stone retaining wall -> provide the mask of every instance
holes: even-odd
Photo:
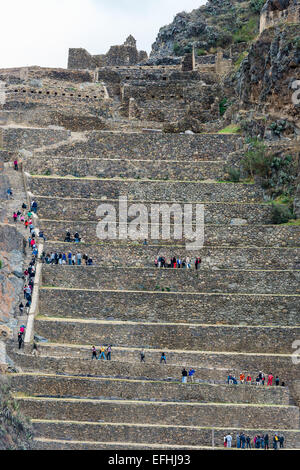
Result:
[[[263,413],[264,426],[272,428],[279,422],[281,429],[298,429],[299,411],[296,407],[285,407],[267,406],[261,407],[244,405],[238,406],[215,405],[161,404],[152,403],[122,402],[108,403],[104,401],[80,401],[36,400],[16,398],[26,417],[37,419],[53,419],[78,420],[94,422],[102,420],[108,422],[121,422],[157,424],[163,424],[196,426],[200,424],[204,426],[245,427],[254,427],[260,421]]]
[[[255,203],[251,204],[239,204],[238,201],[235,203],[226,202],[218,203],[206,203],[204,208],[205,212],[205,224],[229,224],[233,218],[241,218],[246,220],[250,224],[271,224],[271,219],[272,209],[271,205]],[[83,199],[55,198],[38,196],[34,198],[38,202],[39,208],[39,216],[46,219],[63,220],[68,221],[80,219],[82,221],[88,220],[92,221],[96,219],[96,213],[97,207],[104,201],[89,199],[90,200]],[[110,199],[105,202],[112,204],[117,211],[119,202]],[[136,201],[136,203],[143,203],[147,208],[149,214],[152,204],[144,201]]]
[[[197,255],[201,256],[202,262],[201,269],[211,269],[215,268],[222,269],[295,269],[296,265],[300,269],[300,248],[256,248],[252,247],[246,248],[222,248],[218,247],[212,248],[206,247],[200,250],[196,253],[192,251],[187,250],[182,247],[143,246],[131,245],[123,245],[105,244],[101,245],[85,244],[80,245],[79,247],[65,243],[53,242],[47,242],[44,248],[45,253],[57,252],[59,253],[78,252],[85,253],[92,257],[94,264],[102,266],[147,267],[154,268],[154,261],[163,255],[169,262],[174,256],[182,260],[189,257],[192,263],[192,269],[195,269],[194,262]]]
[[[93,424],[60,422],[34,422],[33,425],[37,436],[43,436],[50,439],[54,436],[58,439],[69,441],[78,439],[79,434],[83,441],[96,442],[116,442],[132,442],[144,444],[143,449],[149,444],[153,444],[178,445],[184,446],[188,444],[191,446],[213,446],[223,448],[224,435],[231,431],[233,439],[232,445],[236,447],[236,434],[243,432],[248,435],[253,439],[255,435],[262,435],[269,434],[270,440],[276,431],[278,435],[284,435],[285,439],[285,448],[296,449],[300,447],[300,433],[288,431],[280,432],[276,430],[262,429],[244,429],[240,428],[236,429],[204,429],[193,427],[170,426],[166,427],[161,426],[133,425],[126,425],[94,423]]]
[[[7,150],[15,151],[18,149],[25,149],[29,150],[40,147],[57,143],[66,140],[70,137],[70,132],[65,130],[51,129],[44,129],[22,128],[2,128],[3,140],[3,147]]]
[[[299,339],[300,328],[258,326],[246,327],[199,325],[169,324],[94,322],[90,320],[83,321],[43,319],[38,317],[35,321],[35,330],[38,335],[54,343],[79,344],[86,345],[99,343],[121,347],[125,347],[165,349],[214,351],[218,351],[281,354],[290,354],[294,352],[292,348],[293,342]]]
[[[204,230],[204,247],[210,247],[219,246],[226,247],[247,247],[251,246],[256,247],[295,247],[299,246],[299,235],[300,231],[299,226],[282,226],[284,225],[271,226],[257,225],[253,226],[249,225],[238,226],[228,225],[205,225]],[[97,222],[80,222],[49,220],[40,220],[40,226],[44,231],[45,235],[49,240],[63,242],[65,238],[66,231],[70,230],[72,237],[77,231],[84,243],[98,243],[102,245],[106,242],[97,238]],[[149,244],[160,246],[180,246],[185,242],[190,242],[190,239],[186,240],[184,236],[181,240],[175,240],[172,231],[170,239],[163,241],[160,227],[160,240],[154,239],[149,239]],[[107,242],[118,246],[124,243],[124,240],[117,240],[107,240]],[[79,245],[74,246],[73,242],[64,249],[81,249]],[[136,244],[142,244],[144,240],[144,235],[141,240],[136,242]],[[150,238],[151,232],[151,228],[148,224],[148,233]],[[76,216],[76,220],[80,219],[80,213]],[[193,256],[198,256],[194,250]],[[193,231],[195,230],[195,226],[193,226]]]
[[[29,177],[28,182],[31,191],[34,195],[47,196],[50,194],[54,197],[69,197],[73,194],[80,198],[88,198],[117,199],[121,196],[127,196],[128,200],[152,201],[156,202],[161,201],[172,203],[195,202],[228,202],[237,200],[240,202],[258,202],[262,201],[263,195],[261,187],[251,184],[219,183],[204,183],[167,181],[159,182],[127,180],[84,179],[71,178]]]
[[[79,378],[55,376],[17,375],[12,375],[11,382],[13,393],[25,391],[28,396],[62,397],[80,397],[106,399],[146,400],[157,401],[197,402],[230,403],[289,405],[289,394],[287,389],[280,387],[267,388],[254,386],[234,387],[228,385],[167,383],[159,381],[138,381]]]
[[[267,273],[263,271],[241,271],[221,270],[217,271],[173,269],[141,268],[114,268],[104,267],[82,266],[44,265],[42,275],[43,286],[52,287],[66,287],[92,289],[111,290],[152,291],[164,289],[171,292],[208,293],[223,293],[270,294],[295,295],[300,293],[299,286],[300,271],[271,271]]]
[[[226,160],[229,153],[233,152],[239,144],[240,137],[232,135],[205,134],[189,135],[154,133],[150,134],[132,133],[124,133],[99,132],[95,133],[91,133],[87,142],[78,143],[72,146],[67,145],[57,149],[47,151],[47,155],[71,157],[79,157],[86,158],[99,156],[103,158],[116,158],[166,160],[191,161],[192,160]]]
[[[160,350],[145,350],[146,364],[141,364],[139,350],[124,350],[113,347],[112,361],[92,360],[91,345],[84,349],[79,347],[67,348],[63,345],[45,346],[41,343],[39,347],[39,357],[34,357],[30,354],[19,353],[11,347],[8,351],[10,358],[14,359],[24,372],[33,372],[80,375],[99,377],[113,377],[133,379],[152,379],[157,380],[158,375],[161,380],[173,379],[180,380],[183,365],[187,368],[194,367],[196,371],[195,378],[197,380],[225,383],[229,374],[234,374],[237,378],[242,371],[246,374],[250,373],[253,382],[261,369],[267,375],[271,372],[276,375],[290,387],[291,383],[299,379],[300,365],[292,364],[292,356],[269,355],[261,355],[257,352],[253,354],[240,354],[208,353],[194,352],[190,350],[182,352],[167,351],[167,364],[160,364]],[[99,344],[95,345],[99,348]]]
[[[153,162],[142,160],[144,161],[114,160],[80,159],[58,157],[49,159],[48,157],[37,157],[26,161],[26,171],[34,175],[53,175],[64,176],[71,175],[81,177],[91,176],[102,178],[110,178],[117,177],[141,179],[169,180],[168,179],[193,181],[209,179],[221,180],[224,175],[224,170],[223,163],[219,162],[215,163],[195,162],[161,162],[157,161]]]
[[[44,316],[61,316],[65,318],[80,318],[106,320],[161,322],[219,324],[223,323],[232,324],[258,325],[262,324],[286,326],[297,326],[299,322],[299,297],[293,296],[289,297],[261,296],[257,295],[249,296],[243,296],[187,294],[171,294],[164,292],[151,293],[111,292],[41,289],[39,311]]]

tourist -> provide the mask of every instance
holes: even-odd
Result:
[[[268,386],[272,386],[274,377],[271,372],[268,377],[267,387]]]
[[[284,436],[279,436],[279,441],[281,450],[283,447],[284,449],[284,440],[285,440]]]
[[[278,386],[280,385],[280,380],[278,376],[276,376],[275,381],[275,385]]]
[[[17,171],[18,171],[18,163],[17,159],[15,160],[14,161],[14,170]]]
[[[33,342],[33,347],[32,354],[33,356],[37,356],[38,354],[38,348],[36,342]]]
[[[31,207],[31,209],[36,215],[37,211],[38,206],[36,201],[33,201]]]
[[[243,432],[240,437],[241,443],[241,448],[244,449],[245,449],[246,442],[246,438]]]
[[[251,449],[252,448],[251,445],[251,439],[249,435],[247,435],[246,440],[246,447],[247,449]]]
[[[231,448],[232,446],[232,438],[231,434],[229,434],[226,436],[227,448]]]
[[[265,437],[264,438],[265,450],[269,450],[269,435],[267,434],[263,436]]]
[[[18,334],[18,338],[19,350],[21,349],[23,341],[23,335],[20,331]]]
[[[66,234],[64,241],[67,242],[71,242],[71,236],[70,231],[67,231]]]
[[[279,449],[278,448],[279,439],[277,434],[275,434],[273,438],[273,449],[275,450]]]
[[[166,365],[166,356],[164,352],[161,353],[160,363],[164,362]]]
[[[236,438],[237,448],[240,449],[241,447],[241,442],[240,435],[238,432]]]
[[[196,258],[195,263],[195,268],[196,270],[200,269],[201,262],[202,262],[201,258],[197,257],[199,258]]]
[[[145,355],[144,348],[140,353],[140,362],[145,362]]]
[[[24,311],[24,306],[22,302],[21,302],[19,306],[19,310],[21,317],[23,315]]]
[[[244,384],[245,378],[245,376],[242,372],[240,375],[240,384]]]
[[[111,357],[112,347],[110,344],[107,349],[107,353],[106,358],[108,361],[111,361]]]
[[[81,253],[77,253],[77,265],[80,266],[81,264],[82,257]]]
[[[182,370],[182,383],[187,383],[187,376],[188,374],[185,368]]]
[[[190,368],[189,373],[189,377],[192,383],[194,382],[194,380],[195,370],[192,368]]]
[[[16,212],[14,212],[13,215],[13,219],[16,224],[17,221],[17,217],[18,217]]]
[[[7,191],[7,198],[9,199],[13,199],[13,192],[11,188],[8,188]]]
[[[99,361],[102,357],[105,361],[106,360],[105,351],[105,347],[102,346],[100,349],[100,353],[98,359]]]
[[[95,346],[93,346],[92,349],[92,360],[95,359],[97,359],[97,352]]]
[[[79,243],[81,239],[77,231],[74,235],[74,239],[76,243]]]
[[[246,383],[247,385],[251,385],[251,383],[252,379],[250,374],[249,373],[246,379]]]

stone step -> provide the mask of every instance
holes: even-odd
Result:
[[[163,322],[184,323],[225,324],[253,325],[266,324],[274,326],[297,326],[299,322],[299,296],[270,295],[208,294],[199,294],[159,292],[140,292],[108,291],[80,289],[41,288],[39,292],[39,310],[45,317],[60,316],[67,318],[101,319],[109,321],[120,320],[140,321],[156,323]]]
[[[193,367],[196,371],[195,380],[204,382],[224,384],[229,374],[234,375],[238,378],[242,371],[246,375],[250,374],[254,383],[259,371],[262,370],[266,376],[271,372],[276,375],[290,387],[292,381],[299,378],[300,365],[292,362],[293,355],[224,352],[171,350],[166,349],[167,364],[160,364],[161,350],[145,349],[145,363],[140,362],[140,348],[129,348],[113,347],[112,361],[92,360],[91,344],[87,346],[75,344],[39,343],[39,355],[35,357],[23,350],[19,351],[16,343],[8,347],[9,357],[25,372],[75,375],[80,376],[111,377],[118,378],[160,380],[179,380],[183,367],[189,368]],[[100,345],[95,344],[99,354]]]
[[[108,321],[55,318],[47,318],[38,316],[35,321],[35,330],[38,335],[52,342],[89,345],[99,343],[122,347],[127,347],[165,349],[188,349],[194,351],[201,349],[205,351],[215,351],[289,354],[293,353],[292,344],[299,339],[300,327],[245,326],[167,323],[153,323]]]
[[[210,202],[198,201],[204,204],[204,215],[206,224],[225,224],[229,225],[233,219],[245,219],[249,224],[258,225],[270,224],[272,219],[272,207],[270,204],[254,203],[240,203],[239,201],[208,203]],[[85,221],[94,221],[96,218],[96,211],[98,206],[104,202],[100,199],[86,198],[79,198],[44,196],[34,195],[39,207],[39,215],[42,219],[70,221],[78,220]],[[105,202],[111,204],[117,212],[119,205],[119,201],[108,198]],[[151,202],[134,200],[133,203],[144,204],[150,215],[151,206]],[[183,202],[177,201],[181,204]],[[128,220],[133,219],[129,217]]]
[[[162,425],[158,424],[149,426],[144,424],[136,425],[130,423],[124,424],[78,422],[70,421],[33,420],[33,425],[37,438],[40,436],[45,439],[50,439],[54,436],[58,441],[62,440],[66,442],[73,441],[79,437],[84,441],[97,443],[104,439],[107,444],[112,443],[117,439],[120,443],[133,442],[137,444],[146,446],[147,444],[179,446],[199,446],[223,448],[224,437],[228,432],[228,428],[214,428],[204,427]],[[232,428],[229,430],[233,438],[232,446],[236,447],[236,434],[244,432],[247,437],[249,435],[253,445],[253,439],[255,435],[269,435],[270,447],[272,447],[272,439],[275,433],[285,438],[285,448],[293,449],[300,448],[300,432],[296,430],[295,431],[274,429],[250,429]]]
[[[167,292],[184,292],[192,294],[199,293],[258,294],[265,294],[300,295],[299,282],[300,270],[203,270],[144,268],[125,268],[88,266],[50,265],[44,264],[42,271],[42,286],[47,287],[71,288],[78,289],[83,288],[97,290],[146,291],[155,292],[163,289]]]
[[[182,384],[179,378],[177,382],[171,382],[143,380],[68,376],[23,373],[10,375],[10,380],[12,391],[17,394],[26,392],[26,396],[67,398],[118,399],[145,401],[143,400],[170,402],[236,403],[284,405],[289,405],[289,393],[287,388],[277,387],[238,386],[200,383],[193,383],[188,379],[188,384]]]
[[[126,400],[102,400],[23,397],[14,397],[25,415],[31,419],[69,420],[95,422],[100,422],[144,424],[165,424],[185,426],[197,426],[200,422],[203,427],[221,426],[226,427],[255,427],[262,417],[266,428],[274,428],[280,423],[281,430],[298,429],[299,421],[299,409],[293,406],[277,405],[265,405],[202,403],[173,403]]]
[[[158,202],[163,200],[171,204],[181,202],[188,203],[204,201],[217,202],[225,202],[236,201],[253,203],[263,201],[263,191],[258,185],[239,183],[216,183],[177,181],[155,181],[122,179],[118,180],[114,179],[88,178],[40,176],[28,176],[28,186],[35,197],[52,195],[58,197],[69,197],[72,195],[82,198],[108,198],[117,199],[121,196],[126,196],[129,201],[136,200],[141,200]]]
[[[204,247],[213,247],[217,246],[230,247],[275,247],[299,247],[299,237],[300,231],[299,226],[279,225],[210,225],[206,224],[204,227]],[[69,230],[72,236],[78,231],[84,243],[98,243],[102,245],[105,241],[97,236],[98,222],[85,221],[87,222],[77,221],[40,219],[39,224],[40,228],[44,230],[45,235],[48,240],[64,242],[66,231]],[[151,237],[151,225],[145,226],[146,234],[149,244],[157,244],[158,247],[162,246],[184,246],[185,249],[189,250],[191,238],[185,236],[184,230],[179,240],[174,240],[173,230],[172,226],[169,239],[162,239],[162,234],[161,225],[159,228],[159,237]],[[109,239],[105,243],[120,245],[124,245],[124,240],[119,239],[119,232],[117,229],[115,239]],[[134,240],[137,246],[142,246],[145,236],[141,234],[139,240]],[[191,256],[199,256],[193,246]],[[66,248],[75,248],[73,243],[66,246]],[[134,241],[128,236],[129,244]],[[196,227],[192,226],[194,234]],[[200,247],[197,251],[201,252],[201,242]],[[77,214],[77,218],[80,218],[80,214]]]
[[[197,253],[179,246],[170,246],[145,245],[127,244],[106,244],[101,245],[88,243],[80,244],[80,247],[56,241],[47,240],[43,247],[46,254],[51,252],[64,253],[68,254],[69,250],[75,254],[79,251],[83,254],[85,253],[92,258],[94,264],[104,266],[117,266],[148,267],[153,268],[155,260],[162,256],[167,260],[171,260],[174,256],[183,260],[189,257],[192,264],[192,268],[195,269],[194,263]],[[280,269],[295,269],[299,262],[300,269],[300,247],[277,248],[259,247],[220,247],[216,246],[206,247],[198,251],[202,261],[201,269]]]
[[[141,159],[190,161],[191,160],[225,160],[230,153],[236,150],[237,145],[239,145],[240,137],[235,135],[206,134],[188,135],[156,133],[147,134],[135,133],[105,132],[95,132],[89,134],[89,138],[86,142],[82,142],[64,145],[58,149],[47,151],[47,156],[57,156],[89,158],[97,156],[103,158],[116,158]],[[45,156],[45,151],[40,153]]]
[[[46,175],[86,177],[113,178],[140,179],[161,180],[165,181],[172,180],[193,181],[208,180],[206,179],[220,180],[224,179],[225,175],[224,163],[220,161],[202,161],[176,162],[160,160],[152,161],[153,160],[112,159],[86,158],[52,157],[43,157],[39,156],[35,158],[26,159],[25,170],[32,175]]]

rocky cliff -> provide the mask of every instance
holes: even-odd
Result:
[[[264,0],[252,0],[248,1],[238,0],[209,0],[207,4],[189,13],[185,12],[178,13],[171,24],[161,28],[155,42],[152,47],[151,59],[158,59],[168,56],[182,56],[186,52],[190,51],[194,44],[198,55],[204,55],[208,52],[214,52],[217,47],[225,48],[231,45],[250,41],[255,38],[259,31],[259,27],[260,11],[264,4]]]

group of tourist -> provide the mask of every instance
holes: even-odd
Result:
[[[99,354],[97,358],[97,351],[95,346],[92,347],[92,359],[96,359],[100,360],[101,359],[111,361],[112,346],[110,344],[107,348],[104,346],[100,347]]]
[[[191,259],[187,257],[183,259],[174,257],[170,259],[166,259],[165,257],[161,256],[154,260],[155,267],[160,268],[184,268],[191,269],[192,265],[194,265],[196,270],[200,269],[201,263],[202,261],[200,257],[196,257],[195,259]]]
[[[67,231],[66,232],[66,236],[65,234],[64,242],[74,242],[79,243],[81,240],[81,238],[78,232],[75,233],[73,238],[72,239],[71,234],[69,230]]]
[[[256,449],[269,450],[269,435],[267,434],[261,436],[257,434],[253,439],[248,435],[243,434],[245,433],[237,433],[236,440],[236,448],[241,449]],[[279,448],[284,448],[284,444],[285,440],[284,436],[279,436],[277,433],[272,437],[273,449],[276,450]],[[224,437],[224,447],[232,448],[233,438],[230,433]]]
[[[33,201],[29,210],[27,210],[27,204],[25,203],[22,204],[22,210],[18,210],[13,212],[12,218],[15,223],[19,222],[23,224],[26,230],[27,229],[29,228],[30,233],[34,232],[34,227],[32,217],[34,212],[36,215],[38,206],[36,201]]]
[[[259,373],[253,382],[250,373],[246,376],[242,371],[239,378],[239,382],[236,377],[232,375],[228,375],[227,380],[227,384],[232,384],[237,385],[238,383],[242,384],[251,385],[252,383],[258,385],[265,385],[266,380],[266,376],[263,372],[259,372]],[[267,386],[272,386],[273,384],[273,380],[275,383],[275,385],[278,386],[280,385],[280,380],[278,376],[275,377],[275,382],[274,377],[272,373],[268,374]],[[285,386],[285,382],[281,382],[281,386]]]
[[[76,255],[72,252],[64,253],[53,252],[46,254],[44,251],[41,257],[42,262],[48,264],[71,265],[76,265],[81,266],[82,262],[89,266],[93,265],[93,259],[86,254],[82,255],[79,251]]]

